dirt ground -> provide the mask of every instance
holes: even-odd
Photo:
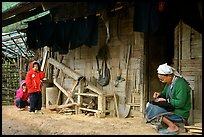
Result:
[[[159,135],[156,130],[152,128],[150,124],[146,124],[144,117],[124,118],[120,118],[112,117],[108,116],[104,118],[97,118],[93,116],[88,116],[83,114],[75,115],[58,114],[47,109],[41,109],[45,114],[34,114],[27,111],[19,111],[13,106],[2,106],[2,135]],[[188,135],[188,133],[179,133],[182,134]]]

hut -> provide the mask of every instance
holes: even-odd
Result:
[[[202,35],[203,31],[202,10],[202,1],[181,1],[160,0],[152,2],[147,1],[129,2],[29,2],[24,2],[3,12],[2,16],[2,20],[3,27],[37,14],[47,11],[49,11],[49,14],[31,21],[26,21],[27,27],[25,32],[27,37],[27,44],[29,49],[34,50],[40,49],[43,62],[43,69],[46,73],[47,80],[45,85],[49,87],[57,87],[58,91],[54,101],[47,104],[64,107],[75,105],[75,113],[92,112],[101,117],[103,117],[109,114],[115,116],[122,117],[126,117],[142,115],[144,111],[146,103],[152,99],[152,95],[154,91],[161,91],[163,86],[158,79],[156,69],[161,63],[168,63],[177,69],[191,85],[192,89],[191,93],[192,97],[192,101],[191,122],[200,122],[202,119],[202,71],[201,67],[202,53]],[[97,104],[94,109],[88,106],[93,103]],[[46,99],[43,105],[46,106]],[[47,88],[45,87],[45,93]]]

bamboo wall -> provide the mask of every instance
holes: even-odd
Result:
[[[5,105],[12,105],[15,97],[15,93],[16,91],[19,87],[19,69],[17,64],[13,64],[7,63],[6,64],[2,64],[2,104]]]

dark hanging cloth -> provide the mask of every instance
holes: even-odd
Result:
[[[133,31],[144,32],[156,32],[158,30],[159,12],[158,13],[156,2],[146,1],[136,1],[134,4],[134,12],[133,27]]]
[[[34,50],[38,49],[38,32],[37,25],[35,24],[28,23],[28,26],[26,34],[27,38],[26,42],[28,46],[28,49],[33,50]]]
[[[203,22],[199,12],[198,5],[197,7],[196,1],[191,1],[193,0],[187,1],[166,0],[164,6],[164,11],[159,13],[160,17],[159,15],[160,22],[159,29],[160,32],[166,32],[168,33],[169,31],[174,29],[178,24],[180,20],[181,20],[188,25],[196,30],[201,33],[203,32]]]
[[[67,54],[69,51],[69,44],[71,37],[71,33],[73,25],[73,21],[72,20],[69,20],[65,21],[60,21],[55,24],[55,30],[54,34],[55,37],[53,45],[53,51],[59,51],[59,54]]]
[[[69,50],[69,46],[70,44],[70,49],[74,49],[79,47],[83,45],[83,44],[89,47],[98,45],[97,44],[98,36],[98,17],[94,15],[92,15],[87,17],[87,19],[83,18],[85,17],[77,18],[76,21],[70,20],[69,20],[65,22],[63,21],[56,23],[55,23],[51,21],[36,20],[28,24],[27,39],[27,43],[29,48],[32,49],[37,49],[45,46],[52,47],[53,47],[53,51],[59,51],[60,54],[67,54]]]
[[[134,12],[133,29],[134,31],[145,32],[167,33],[168,33],[173,30],[178,24],[180,20],[187,24],[202,34],[203,32],[203,21],[199,12],[198,6],[196,2],[197,1],[192,0],[188,1],[184,1],[180,0],[181,1],[173,0],[160,0],[156,1],[152,1],[154,2],[146,1],[138,1],[134,3]],[[159,3],[162,1],[164,5],[162,10],[160,10]]]
[[[39,41],[40,39],[38,47],[40,48],[46,46],[51,47],[53,45],[54,37],[55,24],[52,22],[49,23],[39,24],[38,30],[39,28]]]
[[[70,41],[70,49],[74,49],[79,47],[83,45],[84,44],[89,47],[98,45],[97,44],[98,36],[98,17],[94,16],[96,15],[90,15],[92,16],[88,16],[86,20],[84,17],[80,18],[78,18],[74,21],[72,29],[72,33]]]
[[[179,5],[174,3],[173,0],[169,1],[170,0],[166,0],[165,2],[164,0],[164,4],[163,11],[160,11],[159,14],[159,27],[157,32],[160,33],[170,33],[168,32],[174,30],[174,29],[178,23],[180,19]]]
[[[198,6],[195,0],[192,0],[188,1],[183,1],[180,5],[180,7],[181,19],[187,24],[197,31],[202,34],[203,32],[204,23],[201,16],[199,11]]]
[[[84,44],[89,47],[94,46],[98,45],[97,44],[98,38],[98,17],[94,15],[90,16],[88,16],[87,21],[87,29],[85,25],[85,30],[87,33],[88,34],[86,39],[85,40]],[[87,30],[88,29],[90,30]]]
[[[27,36],[27,40],[28,48],[31,49],[35,50],[42,47],[47,46],[53,46],[50,44],[52,44],[54,28],[54,24],[52,23],[50,15],[47,15],[40,18],[30,22],[28,24],[27,33],[26,31]]]

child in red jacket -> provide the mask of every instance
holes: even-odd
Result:
[[[30,105],[29,101],[30,103],[29,99],[29,95],[27,91],[26,82],[25,80],[22,80],[20,86],[20,87],[16,92],[16,97],[14,101],[14,105],[19,109],[17,110],[28,110],[28,106]]]
[[[42,81],[44,77],[44,72],[42,71],[40,71],[40,64],[37,62],[33,62],[33,67],[28,73],[27,71],[26,78],[26,85],[28,89],[28,93],[30,94],[30,111],[28,112],[36,112],[34,111],[42,113],[40,110],[41,110],[42,104],[42,96],[41,92],[42,88]]]

